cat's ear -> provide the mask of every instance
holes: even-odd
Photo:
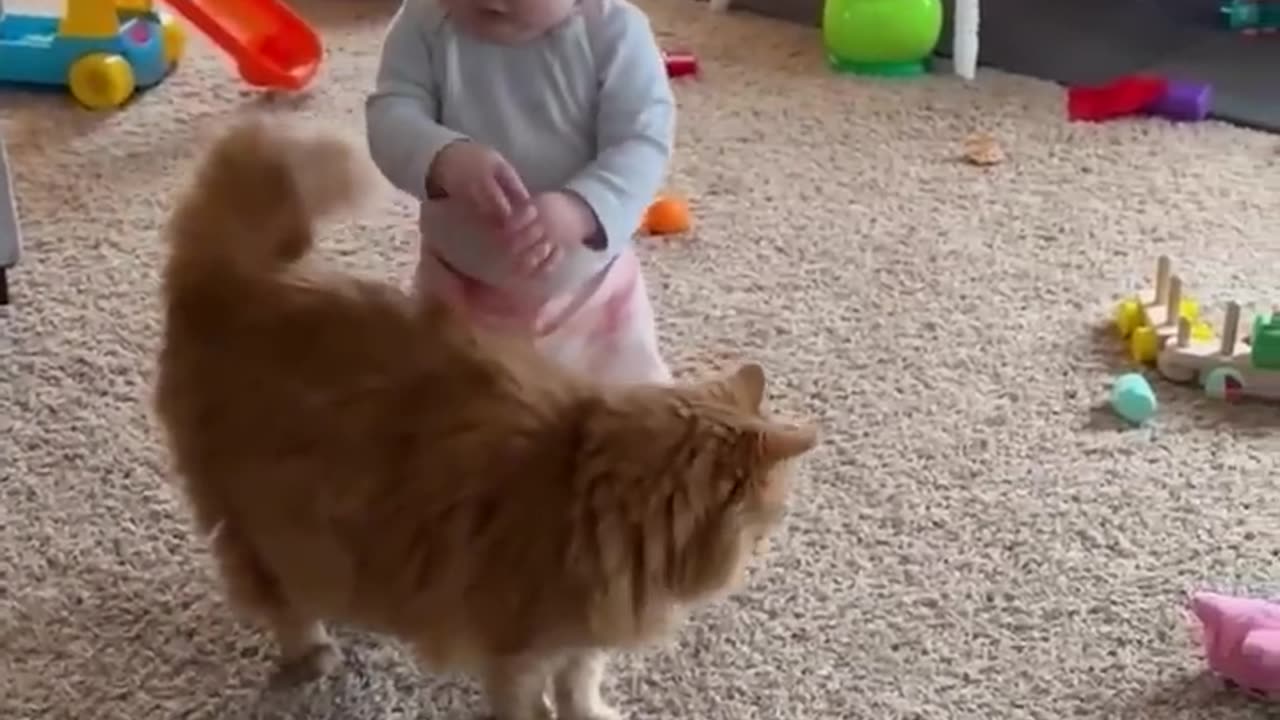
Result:
[[[746,363],[732,373],[707,383],[704,387],[712,396],[721,401],[729,403],[750,413],[758,413],[764,400],[766,381],[764,370],[758,363]]]
[[[790,425],[773,422],[762,423],[754,432],[756,459],[766,465],[772,465],[798,457],[812,450],[817,444],[819,437],[818,428],[812,424]]]

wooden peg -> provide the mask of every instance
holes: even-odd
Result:
[[[1182,297],[1182,284],[1179,276],[1170,276],[1167,284],[1168,294],[1166,310],[1167,314],[1165,320],[1168,325],[1176,325],[1180,314],[1180,308]]]
[[[1227,305],[1223,327],[1220,348],[1220,354],[1227,357],[1233,353],[1238,337],[1240,323],[1241,307],[1237,301],[1230,301]]]
[[[1171,272],[1171,261],[1169,257],[1163,255],[1158,258],[1155,282],[1155,303],[1160,304],[1167,300],[1170,288]]]

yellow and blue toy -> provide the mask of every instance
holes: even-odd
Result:
[[[185,34],[175,19],[155,10],[151,0],[67,0],[64,16],[6,12],[0,0],[0,82],[69,88],[75,99],[90,109],[103,110],[121,106],[139,90],[159,84],[176,65],[184,50]]]

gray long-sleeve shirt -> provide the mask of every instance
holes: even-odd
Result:
[[[468,138],[494,148],[514,166],[531,193],[568,189],[583,198],[599,219],[607,242],[603,251],[583,246],[565,255],[562,263],[528,290],[544,297],[578,286],[602,269],[630,242],[646,208],[661,188],[672,150],[676,109],[663,60],[646,15],[627,0],[581,0],[568,20],[524,45],[508,46],[489,43],[463,32],[436,0],[406,0],[390,25],[384,42],[375,88],[366,105],[367,138],[374,162],[394,185],[421,201],[424,238],[449,264],[478,280],[501,287],[518,287],[520,282],[510,275],[505,253],[490,232],[471,223],[449,200],[426,198],[426,175],[437,152],[454,140]]]

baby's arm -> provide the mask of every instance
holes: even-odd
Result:
[[[366,130],[369,149],[374,162],[392,184],[421,201],[427,197],[427,180],[431,165],[439,151],[454,141],[466,139],[464,135],[443,126],[437,122],[439,103],[432,79],[430,33],[436,27],[439,11],[436,0],[406,0],[391,22],[385,37],[376,78],[376,89],[366,100]]]
[[[566,189],[580,196],[592,210],[600,226],[589,246],[616,254],[633,235],[647,206],[653,201],[664,179],[674,140],[675,104],[661,53],[644,12],[627,2],[603,2],[605,10],[599,19],[597,43],[601,87],[596,125],[597,157],[567,184]]]

